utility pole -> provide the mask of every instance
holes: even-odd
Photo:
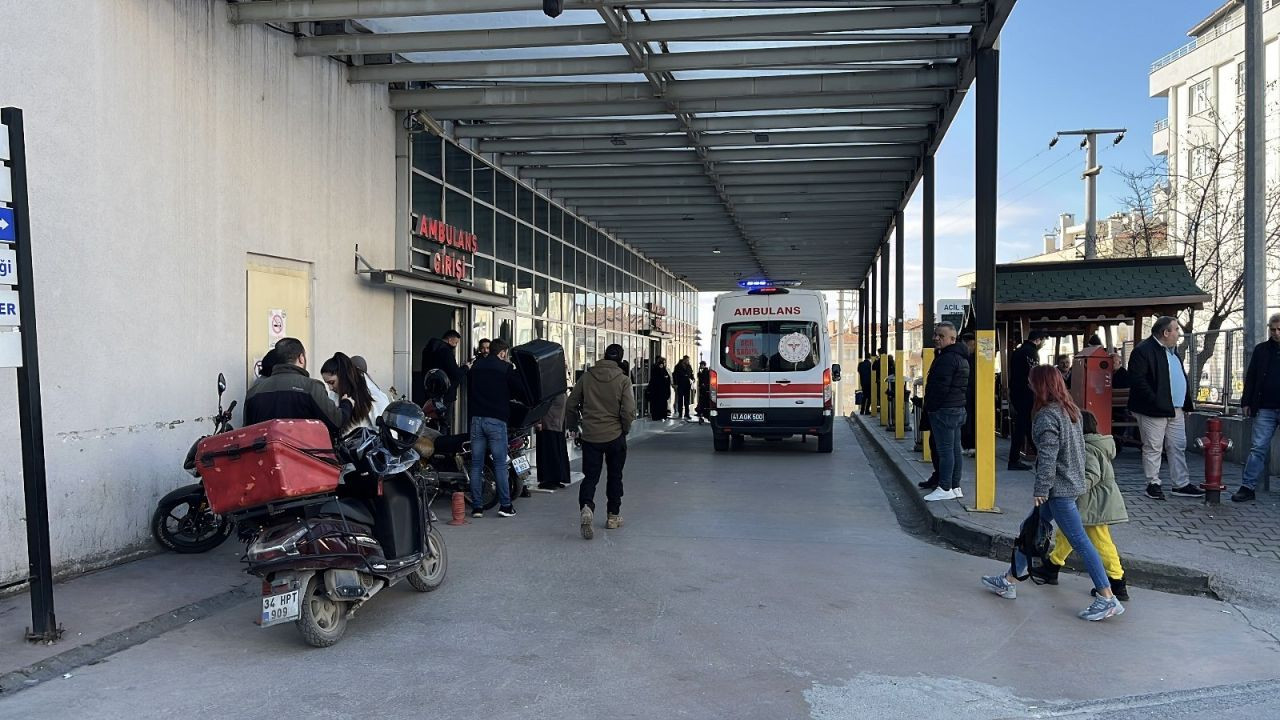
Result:
[[[1085,183],[1086,224],[1085,259],[1089,260],[1097,258],[1096,207],[1096,180],[1102,169],[1097,163],[1097,135],[1117,135],[1112,144],[1119,144],[1123,139],[1127,129],[1094,129],[1059,131],[1049,144],[1050,148],[1056,144],[1061,136],[1084,136],[1080,146],[1087,149],[1086,167],[1083,176]]]
[[[1262,330],[1267,318],[1265,231],[1265,119],[1263,115],[1265,72],[1263,34],[1263,0],[1245,0],[1245,121],[1244,154],[1245,163],[1244,232],[1244,328],[1245,342],[1242,350],[1246,363],[1253,348],[1268,337]]]

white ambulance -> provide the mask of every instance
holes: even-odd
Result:
[[[816,436],[818,452],[830,453],[833,447],[834,383],[841,377],[839,364],[833,366],[825,297],[821,292],[795,289],[763,281],[746,281],[744,290],[722,294],[715,300],[710,362],[710,413],[715,451],[741,448],[746,437],[780,439],[795,436]]]

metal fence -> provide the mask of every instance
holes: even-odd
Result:
[[[1193,393],[1198,407],[1230,414],[1238,412],[1246,373],[1243,329],[1229,329],[1210,332],[1190,333],[1185,335],[1180,350],[1183,354],[1187,374],[1193,385]]]

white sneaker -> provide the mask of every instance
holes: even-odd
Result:
[[[941,488],[936,488],[929,494],[924,497],[925,502],[929,502],[956,499],[955,490],[945,490]]]
[[[971,457],[976,457],[976,449],[970,449],[962,451],[963,456],[973,458]]]
[[[953,499],[962,499],[964,496],[962,488],[958,487],[953,489]]]

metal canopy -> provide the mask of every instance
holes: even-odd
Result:
[[[349,63],[350,83],[388,83],[390,107],[421,114],[455,137],[703,290],[724,290],[746,276],[801,280],[810,288],[845,288],[864,275],[921,175],[924,157],[936,150],[974,77],[974,53],[993,45],[1016,0],[565,0],[560,18],[546,18],[537,0],[257,0],[229,5],[231,23],[294,23],[299,56],[335,56]]]

